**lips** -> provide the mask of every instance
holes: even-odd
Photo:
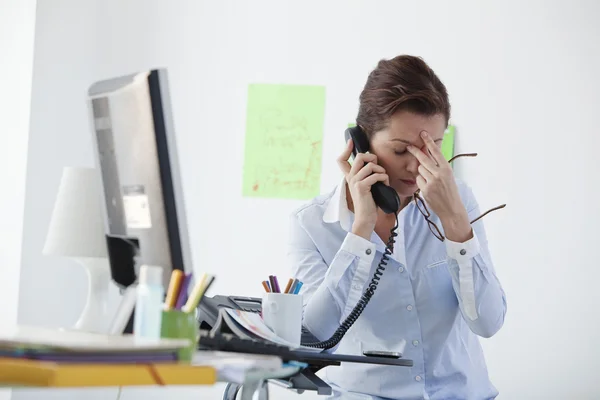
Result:
[[[416,180],[401,180],[404,184],[408,185],[412,185],[411,186],[416,184]]]

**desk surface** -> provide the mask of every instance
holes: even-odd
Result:
[[[407,367],[413,367],[413,360],[401,358],[389,358],[385,357],[363,356],[350,355],[331,353],[318,353],[297,350],[292,351],[297,361],[305,362],[312,365],[322,366],[337,365],[342,362],[368,364]]]

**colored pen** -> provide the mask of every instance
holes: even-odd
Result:
[[[262,284],[266,292],[271,292],[269,285],[267,281],[263,281]]]
[[[271,282],[271,286],[272,292],[276,293],[280,293],[280,291],[278,283],[276,276],[270,274],[269,279]]]
[[[183,271],[176,269],[172,271],[172,272],[170,281],[167,292],[165,303],[165,309],[169,310],[174,308],[177,300],[182,282],[184,276]]]
[[[206,273],[203,273],[201,279],[197,281],[187,301],[183,307],[182,306],[182,311],[186,312],[190,312],[193,309],[192,304],[196,302],[195,299],[199,297],[201,292],[202,286],[206,283],[208,276]]]
[[[294,292],[299,281],[297,278],[295,278],[292,283],[291,288],[290,286],[289,292],[290,294],[294,294]]]
[[[303,284],[304,283],[299,281],[298,284],[297,284],[293,294],[298,294]]]
[[[289,291],[293,282],[293,280],[291,277],[288,281],[288,282],[285,289],[284,293],[289,293]]]
[[[186,302],[188,298],[188,291],[189,285],[192,279],[193,274],[191,272],[190,274],[186,274],[182,281],[181,286],[175,307],[178,311],[179,310],[183,307]]]
[[[201,301],[205,293],[214,281],[215,277],[211,275],[204,273],[202,279],[198,282],[196,284],[188,300],[184,306],[183,305],[182,311],[186,312],[190,312],[196,308]]]

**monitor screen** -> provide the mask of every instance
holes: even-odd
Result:
[[[156,265],[164,268],[163,282],[166,291],[173,268],[189,273],[193,270],[187,232],[184,201],[178,167],[177,151],[170,106],[167,74],[165,69],[155,69],[95,82],[88,90],[97,167],[100,171],[104,204],[105,228],[112,279],[122,288],[128,287],[136,282],[140,265]]]

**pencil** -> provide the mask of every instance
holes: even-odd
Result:
[[[201,295],[203,294],[203,288],[208,281],[208,274],[203,273],[202,277],[195,285],[186,303],[182,308],[182,311],[187,312],[191,312],[196,306],[199,303]]]
[[[215,280],[217,278],[213,275],[210,275],[208,282],[206,282],[203,288],[198,302],[194,307],[195,309],[198,305],[202,300],[204,296],[211,286]]]
[[[284,293],[289,293],[289,291],[293,282],[293,280],[291,277],[288,281],[288,282],[285,289]]]
[[[270,287],[269,289],[269,285],[267,281],[263,281],[262,284],[266,292],[271,292]]]
[[[167,310],[174,309],[179,293],[184,276],[183,271],[176,269],[172,271],[170,282],[168,288],[165,302],[165,306]]]

